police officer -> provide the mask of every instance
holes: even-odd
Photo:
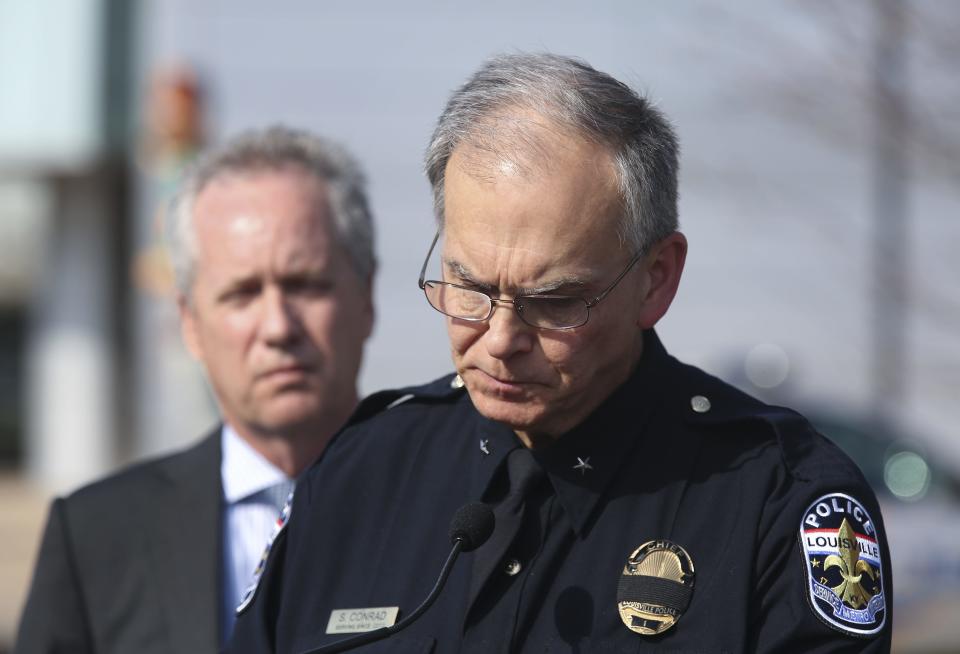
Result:
[[[439,226],[419,280],[430,306],[445,315],[456,374],[424,386],[372,395],[299,486],[290,519],[274,542],[258,585],[242,606],[233,644],[236,651],[304,652],[404,618],[427,595],[448,552],[447,520],[463,502],[481,500],[494,507],[497,523],[491,539],[456,565],[438,601],[413,626],[361,651],[419,652],[887,651],[890,643],[890,565],[877,502],[855,465],[797,414],[761,403],[667,354],[653,329],[675,296],[687,252],[686,238],[677,230],[677,146],[673,131],[661,113],[619,81],[579,61],[561,56],[516,54],[491,59],[452,96],[436,127],[426,158]],[[425,273],[436,249],[441,273],[433,280]]]

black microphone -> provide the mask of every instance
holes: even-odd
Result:
[[[435,585],[426,598],[413,612],[392,626],[384,627],[330,644],[302,652],[302,654],[333,654],[378,641],[404,629],[414,622],[434,603],[443,587],[459,554],[475,550],[488,540],[494,529],[495,518],[491,509],[485,504],[477,502],[463,505],[455,512],[450,525],[450,536],[453,546],[445,562]]]
[[[475,550],[486,542],[494,531],[495,520],[493,512],[488,505],[478,502],[464,504],[455,513],[451,521],[449,533],[451,542],[455,545],[459,540],[460,544],[459,552],[469,552]]]

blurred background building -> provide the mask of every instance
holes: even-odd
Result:
[[[882,498],[894,560],[897,651],[960,651],[960,415],[960,257],[960,13],[960,4],[933,0],[825,0],[819,3],[700,0],[666,3],[493,0],[459,7],[424,1],[329,3],[300,0],[271,5],[247,0],[2,0],[0,4],[0,533],[0,652],[11,642],[49,499],[125,463],[187,444],[217,419],[201,373],[181,347],[170,274],[163,249],[164,204],[179,171],[200,147],[249,127],[278,122],[309,128],[341,141],[362,159],[371,179],[381,264],[376,293],[378,321],[361,376],[361,391],[428,380],[450,369],[442,323],[421,298],[414,279],[433,232],[429,189],[421,170],[421,154],[447,96],[487,56],[504,50],[543,50],[576,55],[648,93],[675,122],[682,140],[681,221],[691,248],[680,294],[658,331],[670,351],[767,399],[802,409],[859,461]]]

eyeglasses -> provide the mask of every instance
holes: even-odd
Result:
[[[497,304],[512,305],[521,321],[530,326],[541,329],[556,330],[572,329],[584,325],[589,319],[590,309],[598,305],[617,285],[643,256],[643,252],[638,252],[613,282],[598,295],[589,301],[581,297],[549,294],[540,295],[518,296],[512,299],[494,298],[484,292],[451,283],[434,280],[425,280],[426,268],[440,235],[439,229],[432,242],[421,269],[418,283],[431,306],[440,313],[456,319],[473,322],[482,322],[490,319]]]

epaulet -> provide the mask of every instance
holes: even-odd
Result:
[[[801,479],[807,477],[804,462],[809,461],[811,453],[822,444],[822,439],[805,417],[791,409],[767,404],[719,380],[705,375],[703,388],[693,388],[686,399],[687,405],[682,409],[688,423],[710,430],[726,431],[739,428],[755,430],[759,429],[773,436],[778,444],[783,462],[794,476]]]
[[[365,420],[377,414],[408,402],[415,401],[428,403],[449,400],[465,392],[463,383],[459,375],[451,373],[424,385],[412,386],[396,389],[383,390],[372,394],[361,401],[347,422],[346,427]]]
[[[685,373],[680,376],[678,386],[684,390],[676,395],[678,401],[685,405],[677,407],[688,422],[705,426],[715,425],[721,426],[744,421],[751,421],[768,414],[772,417],[786,410],[768,405],[719,379],[690,366],[683,366]]]

